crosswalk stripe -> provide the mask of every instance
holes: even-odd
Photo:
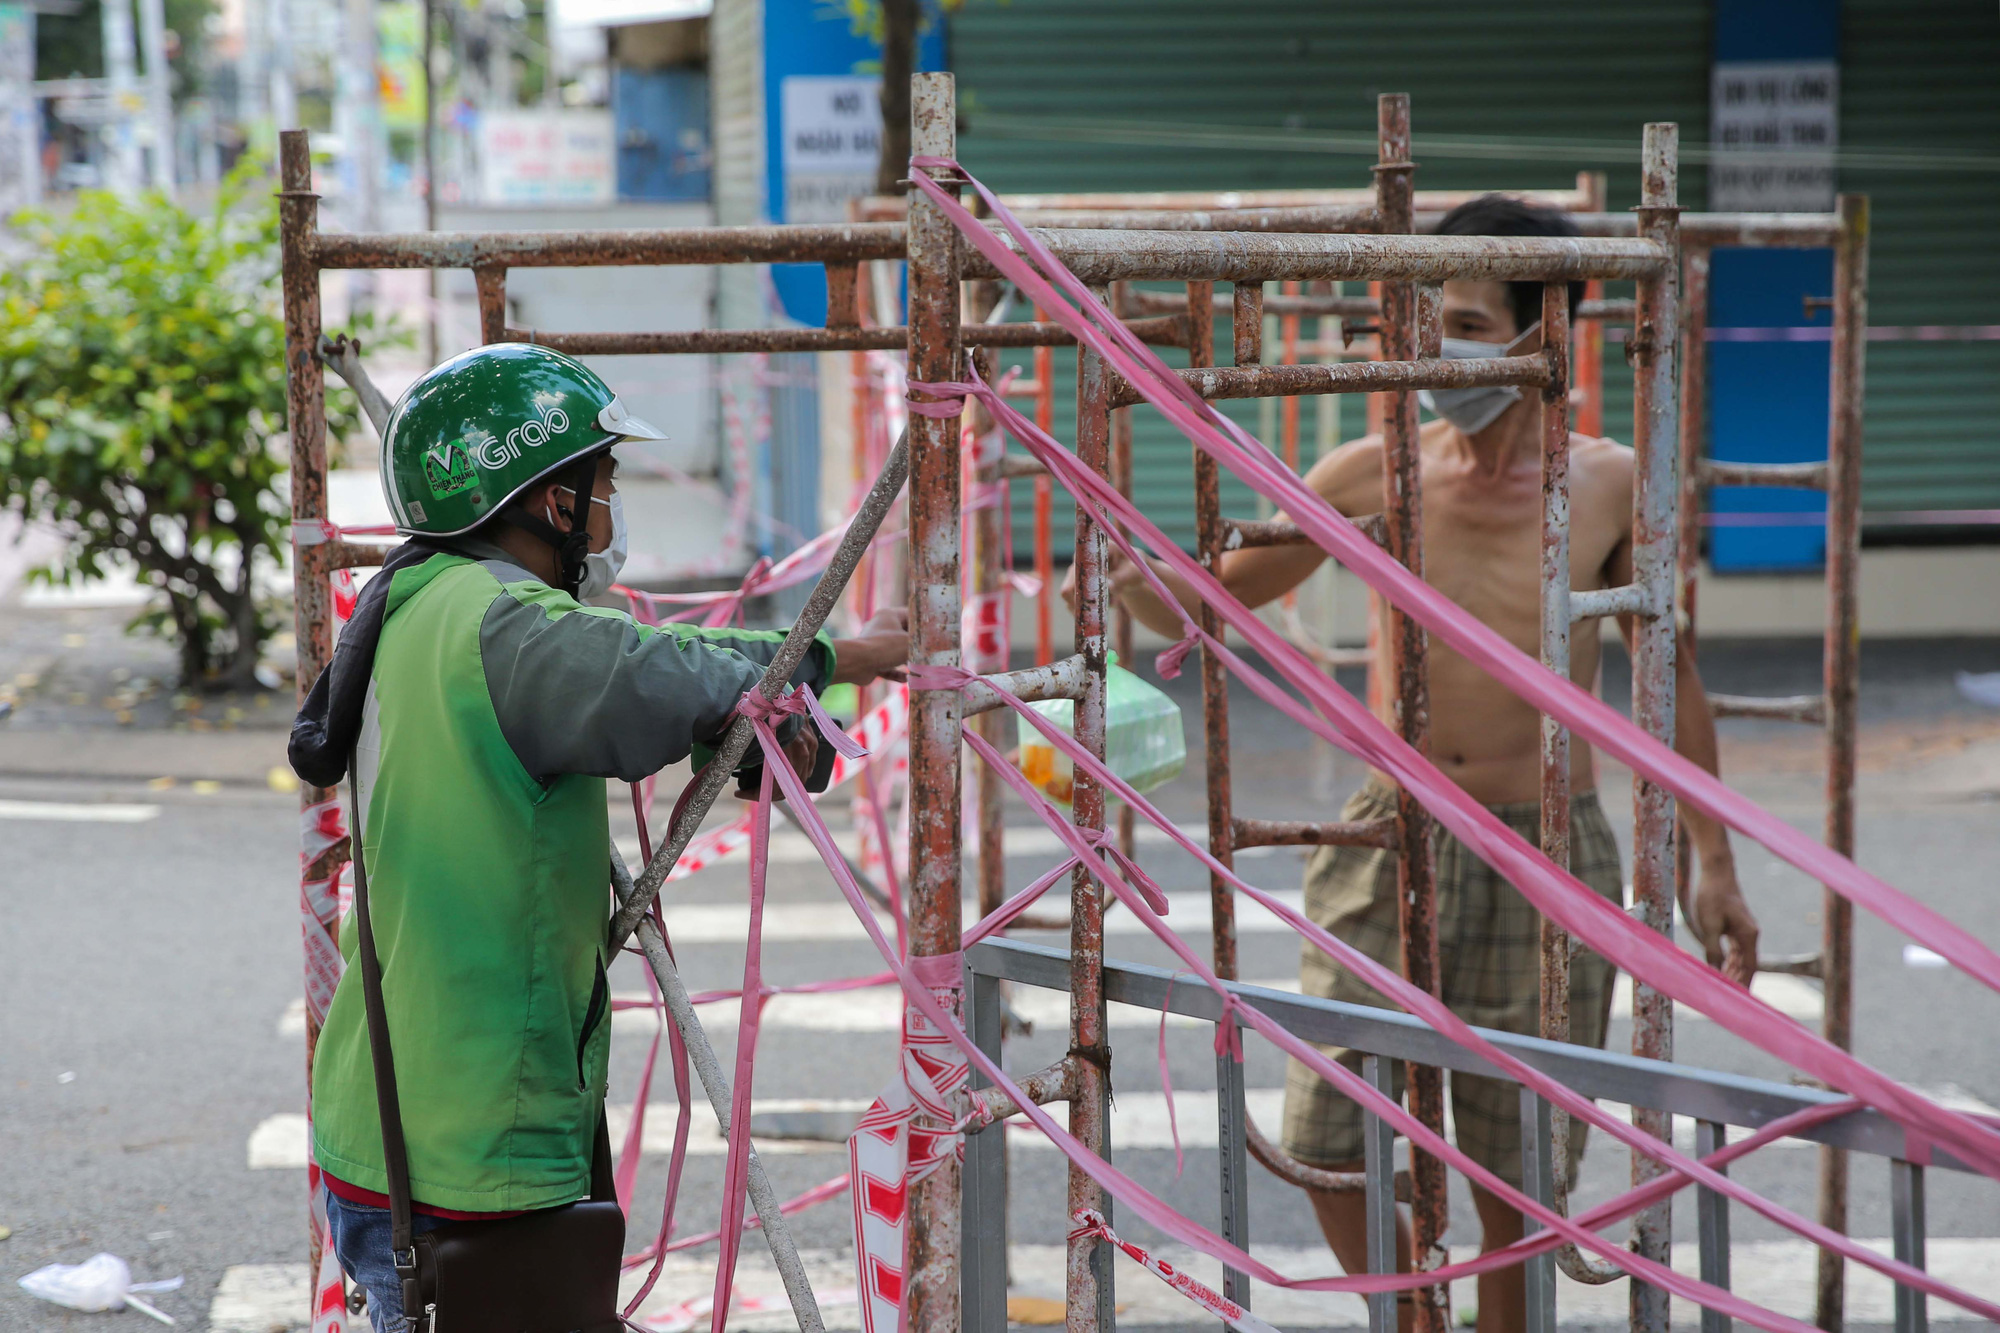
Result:
[[[765,1029],[865,1033],[896,1033],[902,1017],[898,990],[884,985],[841,992],[776,996],[767,1002],[761,1021]],[[1802,1022],[1817,1022],[1822,1012],[1821,991],[1811,983],[1785,974],[1758,974],[1752,992]],[[1020,986],[1009,1000],[1016,1014],[1042,1031],[1064,1030],[1068,1020],[1067,993]],[[1159,1012],[1113,1002],[1108,1020],[1113,1028],[1157,1028]],[[650,1034],[656,1019],[646,1009],[624,1009],[614,1012],[614,1032]],[[734,1027],[740,1011],[732,1000],[702,1007],[703,1024],[711,1031]],[[305,1025],[304,1000],[296,997],[280,1017],[277,1029],[280,1036],[302,1037]],[[1629,1019],[1633,1008],[1631,979],[1621,976],[1614,991],[1611,1017]],[[1251,985],[1296,994],[1300,986],[1296,978],[1275,978],[1252,981]],[[1169,1027],[1206,1027],[1204,1021],[1169,1014]],[[1684,1008],[1677,1011],[1677,1022],[1707,1021],[1699,1012]],[[643,1000],[647,997],[634,993],[616,996],[621,1000]]]
[[[215,1333],[260,1333],[303,1326],[309,1295],[305,1264],[235,1265],[224,1272],[212,1298],[207,1325]],[[1732,1247],[1733,1288],[1740,1296],[1783,1313],[1810,1320],[1816,1279],[1816,1249],[1802,1240],[1740,1241]],[[1255,1283],[1250,1306],[1260,1317],[1286,1329],[1365,1327],[1365,1309],[1359,1297],[1338,1293],[1297,1292]],[[1931,1237],[1927,1242],[1927,1269],[1942,1281],[1988,1300],[2000,1300],[2000,1237]],[[1198,1309],[1120,1254],[1115,1279],[1120,1326],[1191,1325],[1205,1322]],[[765,1250],[752,1238],[741,1251],[737,1298],[759,1298],[768,1312],[733,1314],[729,1325],[762,1333],[794,1326],[776,1273]],[[820,1249],[801,1252],[829,1331],[858,1329],[852,1252]],[[668,1257],[659,1284],[640,1310],[642,1318],[712,1293],[715,1250],[705,1247]],[[1065,1261],[1063,1246],[1019,1243],[1009,1247],[1010,1295],[1061,1301]],[[1624,1326],[1628,1318],[1626,1283],[1585,1288],[1558,1276],[1557,1304],[1565,1326]],[[1893,1320],[1893,1284],[1879,1273],[1849,1263],[1846,1282],[1846,1315],[1853,1324],[1887,1324]],[[1331,1276],[1341,1271],[1324,1245],[1274,1246],[1252,1243],[1257,1258],[1293,1277]],[[1154,1252],[1211,1287],[1219,1285],[1220,1264],[1183,1247],[1165,1245]],[[1966,1322],[1977,1316],[1934,1298],[1927,1309],[1933,1323]],[[1688,1301],[1672,1303],[1674,1328],[1697,1327],[1700,1309]],[[1674,1247],[1674,1267],[1689,1274],[1697,1270],[1696,1246],[1684,1242]],[[1476,1304],[1472,1282],[1453,1284],[1453,1306],[1464,1310]],[[1888,1239],[1859,1242],[1885,1255],[1892,1251]],[[630,1293],[643,1277],[643,1270],[627,1275],[622,1288]],[[1475,1250],[1453,1246],[1453,1262],[1472,1258]]]
[[[1126,1090],[1113,1101],[1111,1139],[1114,1153],[1172,1149],[1174,1137],[1163,1092]],[[282,1113],[265,1118],[253,1129],[246,1146],[250,1169],[304,1169],[307,1161],[308,1129],[303,1114]],[[1217,1145],[1216,1099],[1213,1090],[1174,1090],[1174,1115],[1183,1148],[1211,1148]],[[817,1132],[858,1116],[869,1102],[861,1098],[784,1099],[758,1097],[752,1104],[753,1123],[772,1117],[824,1112]],[[663,1155],[671,1152],[675,1117],[670,1100],[656,1100],[647,1118],[642,1143],[643,1153]],[[2000,1117],[2000,1110],[1955,1084],[1912,1086],[1913,1090],[1950,1109]],[[727,1145],[698,1094],[690,1128],[689,1153],[695,1156],[722,1155]],[[1251,1088],[1245,1095],[1250,1116],[1270,1134],[1282,1122],[1283,1088]],[[768,1138],[760,1128],[755,1135],[760,1154],[771,1155],[836,1151],[841,1144],[820,1139]],[[612,1140],[621,1141],[633,1109],[629,1103],[609,1103],[606,1110]],[[1015,1147],[1028,1151],[1054,1150],[1044,1137],[1025,1127],[1009,1140]],[[1679,1115],[1675,1119],[1675,1143],[1682,1151],[1693,1151],[1693,1120]],[[1780,1139],[1765,1151],[1813,1147],[1806,1139]],[[1629,1121],[1630,1106],[1605,1100],[1599,1104],[1610,1114]],[[1455,1133],[1448,1101],[1445,1128],[1448,1135]]]
[[[1111,1136],[1115,1152],[1172,1149],[1173,1137],[1163,1092],[1121,1092],[1112,1107]],[[307,1164],[308,1128],[303,1114],[283,1113],[265,1118],[250,1134],[246,1156],[250,1169],[303,1169]],[[1216,1100],[1214,1091],[1175,1090],[1174,1112],[1184,1148],[1216,1147]],[[753,1124],[773,1117],[825,1112],[827,1125],[843,1126],[866,1109],[868,1099],[811,1099],[757,1098],[752,1103]],[[641,1150],[650,1156],[671,1153],[675,1115],[669,1093],[666,1100],[655,1099],[646,1118]],[[714,1119],[697,1094],[690,1129],[690,1156],[720,1156],[727,1148]],[[771,1138],[758,1131],[755,1136],[760,1155],[781,1155],[845,1150],[842,1142],[813,1139]],[[1274,1128],[1282,1108],[1283,1089],[1252,1089],[1247,1095],[1249,1110],[1259,1123]],[[609,1103],[605,1111],[612,1141],[621,1142],[633,1108],[627,1103]],[[1054,1149],[1038,1132],[1020,1131],[1010,1142],[1028,1152]]]
[[[128,823],[150,822],[160,815],[161,807],[154,804],[69,803],[15,800],[0,800],[0,819],[69,822]]]

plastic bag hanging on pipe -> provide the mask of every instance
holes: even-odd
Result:
[[[1143,794],[1179,776],[1185,764],[1186,746],[1180,706],[1157,687],[1119,665],[1113,653],[1107,676],[1105,761],[1113,773]],[[1068,756],[1055,749],[1040,733],[1017,719],[1020,771],[1041,791],[1057,804],[1069,805],[1073,794],[1073,767]],[[1074,706],[1071,700],[1051,700],[1027,705],[1065,731],[1071,730]]]

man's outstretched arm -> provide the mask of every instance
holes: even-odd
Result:
[[[1305,582],[1327,556],[1322,549],[1309,545],[1261,547],[1223,553],[1217,575],[1231,595],[1252,609],[1275,600]],[[1305,482],[1342,513],[1351,517],[1381,512],[1380,442],[1371,437],[1350,442],[1324,457],[1306,473]],[[1138,570],[1120,555],[1113,554],[1110,569],[1112,594],[1139,623],[1167,637],[1178,638],[1182,631],[1181,611],[1163,601]],[[1190,617],[1203,601],[1181,578],[1156,559],[1148,562]],[[1074,568],[1061,588],[1066,602],[1075,607]]]
[[[1685,803],[1677,803],[1679,819],[1687,830],[1694,857],[1692,902],[1683,905],[1690,925],[1703,945],[1707,962],[1746,987],[1756,970],[1759,925],[1741,890],[1726,827]],[[1710,773],[1719,777],[1719,750],[1714,718],[1696,663],[1683,635],[1676,641],[1675,751]],[[1636,637],[1636,621],[1622,616],[1619,623],[1629,649]]]

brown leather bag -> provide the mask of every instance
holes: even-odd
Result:
[[[373,941],[360,836],[358,782],[349,763],[357,830],[354,838],[355,906],[366,1018],[377,1089],[390,1206],[392,1257],[402,1286],[405,1313],[411,1333],[618,1333],[624,1326],[618,1310],[618,1286],[624,1239],[624,1218],[613,1189],[608,1136],[601,1112],[596,1130],[590,1199],[498,1220],[450,1222],[413,1238],[409,1173],[379,963]]]

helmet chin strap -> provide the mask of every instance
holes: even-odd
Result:
[[[558,587],[574,595],[581,585],[591,541],[587,528],[587,498],[594,492],[598,455],[592,454],[579,461],[575,467],[557,477],[557,484],[583,500],[573,510],[558,504],[555,510],[570,519],[571,527],[566,533],[545,518],[528,512],[518,503],[507,507],[498,517],[510,525],[531,535],[550,547],[556,558]]]

